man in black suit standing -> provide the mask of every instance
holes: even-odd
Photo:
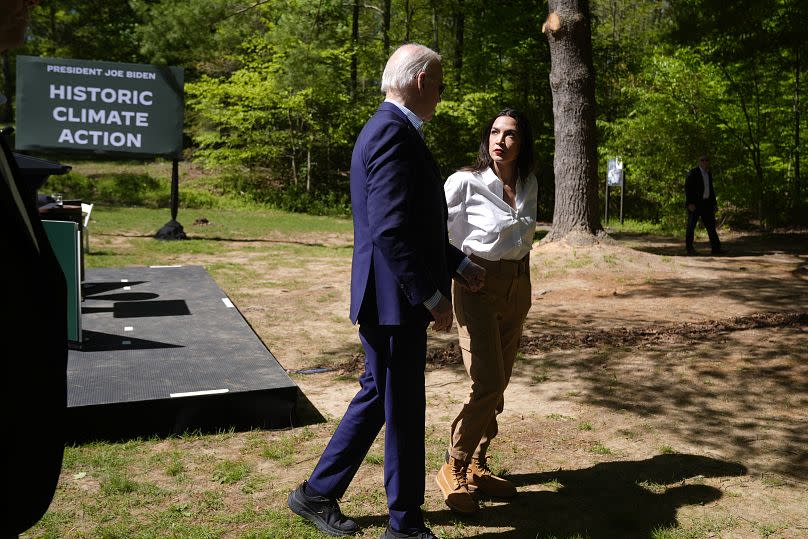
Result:
[[[686,233],[686,248],[688,256],[696,254],[693,243],[696,224],[700,217],[708,234],[711,247],[711,251],[713,255],[724,253],[716,231],[716,225],[715,214],[717,207],[712,175],[709,169],[710,163],[707,155],[700,155],[698,166],[689,171],[686,177],[685,189],[688,218]]]
[[[0,447],[4,493],[0,518],[0,539],[14,538],[35,524],[47,510],[56,489],[62,463],[66,404],[67,334],[67,294],[65,277],[52,250],[37,211],[33,192],[21,175],[6,140],[0,135],[0,249],[4,257],[3,272],[0,289],[3,301],[0,311],[0,334],[5,348],[2,361],[2,388],[0,394],[0,420],[3,426],[3,442]],[[0,0],[0,52],[20,45],[23,41],[30,10],[37,2],[32,0]]]

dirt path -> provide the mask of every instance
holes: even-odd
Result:
[[[808,234],[723,236],[730,256],[684,258],[681,243],[665,238],[623,235],[615,244],[583,248],[537,245],[531,256],[533,305],[500,422],[500,434],[492,446],[495,467],[516,482],[520,493],[511,503],[483,499],[484,509],[478,519],[460,520],[447,510],[433,481],[444,448],[450,422],[468,394],[468,382],[455,347],[456,335],[430,334],[427,378],[427,487],[425,508],[428,520],[441,537],[557,538],[808,538]],[[235,243],[229,262],[244,268],[238,271],[216,259],[202,260],[286,369],[291,372],[315,368],[332,369],[320,374],[291,374],[308,400],[330,421],[291,431],[297,456],[281,467],[272,467],[273,488],[250,496],[256,506],[285,515],[285,492],[307,476],[358,386],[355,380],[362,357],[355,329],[347,319],[351,237],[334,237],[318,249],[292,254],[281,250],[284,241],[304,243],[310,238],[276,239],[246,253]],[[359,516],[363,539],[380,535],[385,515],[380,437],[342,504],[347,513]],[[237,452],[244,439],[237,436],[217,450]],[[245,493],[233,492],[232,506],[244,504]],[[262,433],[264,443],[285,435]],[[201,263],[197,253],[187,263]]]
[[[521,496],[510,505],[492,501],[478,522],[465,523],[459,536],[536,537],[538,533],[561,537],[649,537],[653,530],[677,524],[695,532],[692,537],[808,537],[808,281],[808,243],[805,236],[762,239],[737,235],[726,243],[733,254],[722,258],[669,256],[681,247],[661,241],[624,239],[619,245],[582,248],[536,246],[531,259],[534,305],[529,317],[520,360],[507,393],[500,438],[495,444],[500,464],[520,485]],[[469,391],[454,339],[432,336],[427,388],[429,403],[428,431],[440,441]],[[354,382],[335,383],[333,373],[294,377],[318,410],[339,418],[356,388]],[[362,353],[340,354],[354,344],[349,340],[332,347],[344,375],[351,375]],[[430,476],[427,482],[428,508],[438,512],[437,522],[451,522]],[[287,366],[308,366],[302,354],[282,358]]]

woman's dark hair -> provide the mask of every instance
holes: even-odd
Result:
[[[482,129],[479,151],[475,163],[462,169],[467,171],[482,172],[493,164],[489,152],[489,136],[493,125],[497,118],[507,116],[516,120],[517,129],[520,139],[519,153],[517,159],[517,165],[520,181],[524,181],[529,174],[533,172],[535,165],[534,159],[533,136],[529,122],[525,114],[515,109],[505,108],[490,119]]]

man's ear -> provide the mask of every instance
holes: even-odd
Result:
[[[426,77],[426,72],[422,71],[421,70],[416,77],[417,89],[418,87],[419,94],[423,93],[424,85],[424,80]]]

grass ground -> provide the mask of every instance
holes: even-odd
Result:
[[[455,335],[429,335],[426,489],[424,509],[429,524],[442,539],[465,537],[591,539],[799,538],[808,536],[808,314],[808,235],[723,235],[731,256],[684,258],[679,239],[630,229],[612,230],[616,243],[583,248],[536,244],[531,259],[533,306],[493,448],[494,468],[516,482],[520,494],[510,502],[483,498],[483,512],[475,519],[458,518],[446,508],[434,483],[451,420],[468,395],[467,378],[456,358]],[[293,215],[263,209],[181,210],[178,218],[190,236],[189,242],[158,242],[150,236],[169,219],[168,211],[99,206],[91,224],[90,267],[180,263],[204,265],[287,370],[330,366],[336,371],[291,377],[327,421],[279,431],[228,432],[112,443],[100,442],[68,448],[56,497],[44,519],[23,537],[82,538],[309,538],[326,537],[285,509],[286,494],[308,475],[356,389],[358,338],[347,317],[352,225],[347,220]],[[386,522],[381,435],[341,504],[362,525],[361,538],[379,537]]]

